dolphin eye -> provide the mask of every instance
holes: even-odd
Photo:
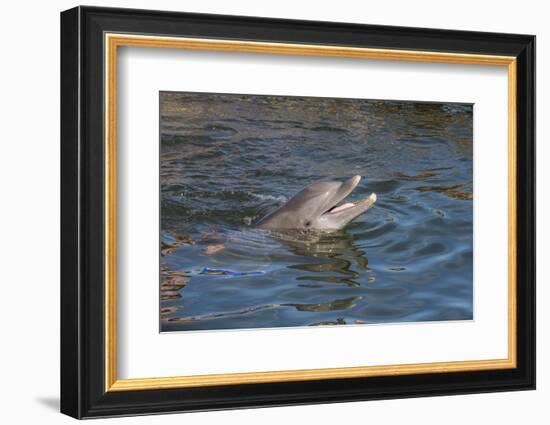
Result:
[[[311,221],[307,221],[306,223],[305,221],[305,226],[308,227],[311,225]]]

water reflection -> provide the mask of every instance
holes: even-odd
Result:
[[[287,235],[272,232],[272,236],[277,237],[298,258],[304,258],[303,262],[290,264],[287,268],[309,272],[307,274],[295,276],[298,281],[324,282],[342,284],[353,287],[361,286],[359,280],[361,275],[357,268],[369,273],[368,260],[364,251],[354,245],[354,237],[343,230],[332,233],[323,233],[309,232],[309,239],[293,239]],[[308,284],[307,287],[315,287],[315,284]],[[312,259],[317,260],[312,263]]]

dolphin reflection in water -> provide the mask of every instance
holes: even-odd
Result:
[[[376,194],[372,193],[368,198],[357,202],[343,202],[346,197],[351,194],[362,178],[357,175],[344,182],[334,181],[322,181],[311,184],[294,196],[286,203],[257,222],[255,226],[262,229],[284,230],[288,229],[334,231],[342,229],[350,222],[371,208],[376,201]]]

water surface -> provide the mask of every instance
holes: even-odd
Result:
[[[160,97],[161,119],[161,331],[411,322],[472,319],[472,165],[472,106],[463,104],[405,102],[372,100],[161,92]],[[373,208],[340,231],[300,240],[276,237],[251,225],[309,184],[318,180],[342,180],[355,175],[364,177],[349,199],[361,200],[374,191],[379,199]]]

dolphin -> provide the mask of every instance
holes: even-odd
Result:
[[[321,181],[313,183],[298,193],[283,205],[257,222],[256,227],[264,229],[284,230],[289,229],[334,231],[344,228],[347,224],[370,208],[376,201],[376,194],[372,193],[368,198],[354,203],[348,202],[339,204],[355,189],[362,177],[357,175],[344,182],[334,181]]]

